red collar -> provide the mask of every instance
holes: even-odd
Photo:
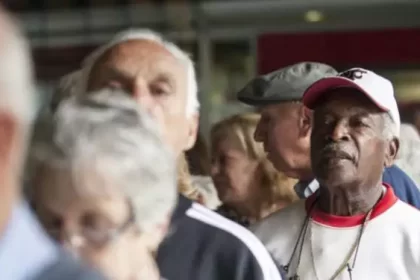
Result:
[[[315,221],[321,224],[333,227],[348,227],[357,226],[362,224],[365,217],[365,215],[347,216],[340,216],[328,214],[319,210],[317,207],[314,207],[311,212],[311,218]],[[386,188],[386,193],[376,205],[373,210],[371,216],[371,220],[380,215],[390,208],[396,203],[398,199],[395,195],[390,185],[383,183]],[[315,200],[317,193],[315,193],[308,198],[305,203],[306,212],[308,212]]]

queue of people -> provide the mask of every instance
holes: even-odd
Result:
[[[34,118],[34,82],[29,50],[26,40],[12,18],[0,9],[0,56],[4,60],[0,67],[0,159],[2,184],[0,190],[0,279],[15,280],[91,279],[132,280],[173,280],[390,279],[415,280],[420,274],[420,195],[412,151],[417,150],[418,135],[401,139],[406,125],[401,123],[392,83],[368,69],[354,68],[339,73],[329,65],[313,62],[301,62],[253,79],[238,92],[238,100],[254,107],[256,112],[234,115],[213,125],[209,151],[202,140],[194,158],[186,152],[195,146],[199,125],[198,86],[193,62],[188,54],[156,32],[143,29],[132,29],[116,34],[112,40],[88,55],[79,68],[60,80],[48,110],[38,120]]]

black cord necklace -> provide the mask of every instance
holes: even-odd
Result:
[[[287,264],[283,266],[279,267],[286,276],[289,272],[290,266],[299,247],[299,251],[297,267],[298,268],[300,264],[301,256],[303,249],[304,241],[307,230],[312,212],[316,203],[318,200],[319,196],[316,197],[316,198],[309,209],[309,210],[304,220],[303,224],[299,233],[298,238],[296,242],[291,255]],[[290,280],[299,280],[300,278],[297,274],[297,268],[296,270],[296,274],[288,278]]]
[[[297,258],[297,263],[294,275],[288,278],[288,280],[298,280],[301,278],[297,274],[298,269],[300,264],[304,243],[305,238],[312,213],[315,206],[319,199],[319,193],[318,195],[310,207],[305,218],[294,247],[291,255],[287,264],[280,267],[285,276],[289,273],[290,266],[299,247],[299,252]],[[350,280],[352,280],[352,273],[355,267],[357,257],[359,249],[362,236],[369,221],[374,208],[381,199],[383,195],[383,193],[378,201],[368,212],[365,216],[355,243],[344,262],[330,279],[332,280],[336,278],[346,267],[349,274]],[[354,253],[352,265],[350,265],[350,260]],[[312,254],[312,258],[314,262],[314,259],[313,253],[311,249]]]
[[[358,233],[356,240],[353,245],[351,249],[347,255],[345,259],[329,280],[333,280],[337,277],[347,268],[349,275],[350,280],[352,280],[352,272],[355,266],[358,253],[362,236],[367,225],[370,219],[374,207],[372,207],[365,216],[362,224]],[[319,279],[316,272],[315,257],[312,248],[312,237],[311,240],[311,252],[315,273],[316,278]],[[350,267],[350,261],[353,255],[354,255],[352,264]],[[312,235],[312,231],[311,229],[311,233]]]

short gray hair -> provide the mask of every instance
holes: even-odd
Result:
[[[80,85],[81,89],[76,92],[86,92],[88,81],[93,67],[101,56],[102,57],[105,52],[119,44],[127,41],[138,40],[146,40],[151,41],[163,46],[167,50],[186,67],[187,75],[187,98],[186,113],[188,117],[199,111],[198,88],[195,70],[193,62],[190,56],[173,43],[164,39],[161,35],[153,31],[146,29],[130,29],[119,33],[109,42],[96,50],[87,57],[83,63],[82,68],[82,77]]]
[[[395,122],[389,113],[383,113],[384,127],[384,137],[388,140],[390,140],[394,138],[399,138],[399,133],[397,124]]]
[[[111,180],[114,185],[120,189],[130,202],[133,207],[136,220],[136,224],[141,231],[149,231],[166,222],[175,204],[176,198],[176,167],[175,158],[162,141],[153,121],[128,94],[116,89],[105,89],[82,98],[73,97],[62,102],[53,116],[43,121],[41,126],[35,130],[33,151],[31,158],[34,171],[36,165],[40,165],[68,170],[75,181],[75,188],[80,188],[77,184],[80,172],[84,172],[83,168],[91,168],[99,175]],[[99,188],[102,186],[93,186]]]

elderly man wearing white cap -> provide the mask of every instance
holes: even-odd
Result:
[[[193,63],[187,54],[186,54],[174,44],[165,40],[158,34],[148,30],[134,29],[116,35],[112,41],[100,48],[87,58],[80,71],[73,76],[74,90],[72,94],[88,94],[104,88],[120,88],[129,94],[157,120],[164,137],[178,158],[195,143],[198,124],[199,106],[197,95],[197,85]],[[280,280],[280,274],[272,259],[262,244],[252,233],[206,208],[180,195],[177,206],[172,217],[170,233],[157,251],[157,260],[162,277],[171,280],[217,280],[221,279]]]
[[[420,271],[420,212],[397,198],[389,185],[382,183],[382,175],[384,168],[392,165],[399,146],[398,139],[400,120],[392,85],[389,81],[368,70],[356,68],[344,72],[336,76],[322,79],[310,86],[304,94],[303,103],[309,108],[314,110],[314,120],[311,141],[311,157],[313,172],[320,185],[319,190],[307,199],[289,207],[273,215],[253,228],[291,279],[383,279],[418,279]]]

